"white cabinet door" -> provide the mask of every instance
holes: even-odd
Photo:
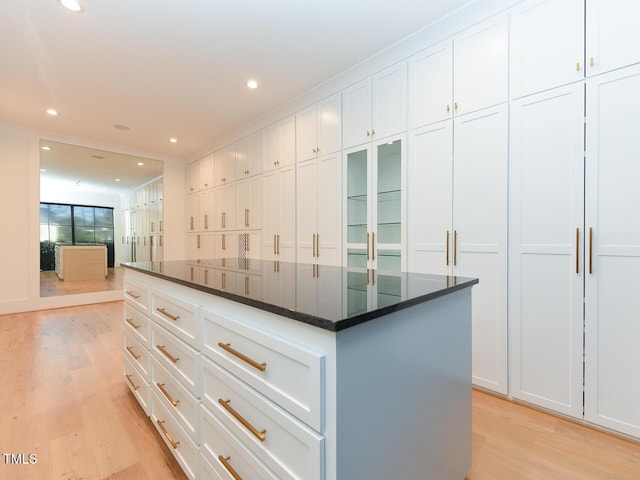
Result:
[[[279,179],[280,175],[278,170],[272,170],[263,174],[263,220],[262,225],[263,237],[262,235],[263,249],[262,258],[266,260],[276,260],[276,236],[279,230]]]
[[[280,155],[280,127],[278,123],[267,127],[263,131],[263,166],[262,168],[265,173],[275,169]]]
[[[480,284],[473,288],[473,380],[476,384],[504,394],[507,394],[507,185],[508,107],[503,105],[460,117],[454,120],[454,213],[453,252],[454,274],[480,278]]]
[[[236,200],[235,195],[236,184],[232,184],[216,188],[214,196],[214,204],[215,230],[232,230],[235,228],[236,214],[236,209],[235,204]]]
[[[580,80],[584,77],[584,0],[529,0],[514,8],[512,14],[510,53],[510,81],[511,97],[516,98]]]
[[[318,196],[317,192],[318,184],[318,174],[317,163],[314,159],[298,164],[297,173],[297,229],[298,233],[297,238],[297,262],[302,263],[312,263],[316,261],[316,247],[315,242],[317,230],[318,210]]]
[[[212,190],[202,192],[197,196],[199,200],[199,219],[198,226],[200,231],[213,231],[214,227],[214,191]]]
[[[640,109],[640,66],[634,66],[587,80],[587,130],[585,215],[587,231],[585,250],[586,263],[585,284],[585,420],[640,438],[640,325],[636,305],[640,283],[639,273],[640,265],[640,202],[637,195],[640,166],[636,154],[640,149],[640,139],[636,125],[637,113]]]
[[[342,99],[341,94],[336,94],[318,103],[317,108],[317,135],[318,141],[316,154],[323,155],[340,151],[342,147]]]
[[[277,250],[278,259],[287,262],[292,262],[296,260],[295,256],[296,254],[295,244],[296,240],[296,173],[294,164],[285,168],[281,168],[279,179],[278,202],[279,200],[279,228]]]
[[[372,134],[374,139],[380,139],[406,131],[407,127],[407,62],[402,62],[379,73],[373,77],[372,87]]]
[[[235,200],[236,210],[235,216],[236,220],[236,228],[241,229],[257,229],[261,228],[262,212],[262,189],[263,181],[262,177],[258,177],[237,182],[235,186],[236,202]]]
[[[445,121],[412,132],[409,142],[408,191],[408,227],[409,255],[408,262],[411,271],[447,275],[451,275],[453,262],[450,247],[451,243],[453,214],[453,122]]]
[[[191,195],[186,197],[186,231],[191,233],[199,231],[199,212],[200,200],[198,195]]]
[[[198,161],[198,175],[199,189],[202,190],[206,189],[213,188],[214,184],[214,155],[212,154],[206,157],[205,157]]]
[[[198,177],[199,167],[198,162],[193,162],[193,163],[186,165],[186,194],[193,194],[199,190],[199,182]],[[136,206],[136,201],[131,205]]]
[[[226,147],[214,153],[214,166],[215,186],[218,186],[230,183],[235,180],[236,172],[236,153],[235,144]]]
[[[316,162],[317,194],[316,205],[317,209],[316,250],[316,260],[318,264],[341,266],[342,260],[342,156],[340,151],[319,157]]]
[[[256,175],[262,172],[262,167],[263,156],[262,147],[262,133],[258,132],[244,138],[236,143],[235,179],[240,179]]]
[[[453,44],[451,40],[446,40],[413,56],[409,61],[409,128],[413,129],[453,117]]]
[[[584,85],[580,83],[554,89],[513,102],[511,109],[510,172],[510,237],[509,280],[510,394],[514,397],[577,418],[582,418],[583,400],[583,254],[582,250],[584,202]]]
[[[367,79],[347,89],[343,93],[343,103],[344,107],[343,116],[343,135],[344,149],[365,143],[371,140],[372,95],[371,79]]]
[[[318,127],[317,122],[317,106],[315,105],[296,114],[296,157],[298,162],[304,161],[316,157],[318,144],[317,131]]]
[[[279,122],[278,130],[279,144],[279,154],[277,167],[280,168],[295,165],[296,149],[296,141],[295,132],[296,128],[295,119],[293,115]]]
[[[640,62],[640,31],[636,22],[640,16],[640,2],[633,0],[586,0],[586,69],[587,75],[593,75]]]
[[[465,114],[483,108],[506,102],[508,98],[508,19],[507,14],[500,14],[485,21],[469,29],[454,37],[454,114]]]

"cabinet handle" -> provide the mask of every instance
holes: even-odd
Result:
[[[224,272],[223,271],[221,276],[222,284],[222,289],[223,291],[226,287],[226,273]]]
[[[218,403],[235,418],[257,438],[263,442],[266,437],[266,430],[259,431],[252,425],[234,409],[229,405],[230,400],[223,400],[222,398],[218,398]]]
[[[163,230],[163,221],[161,221],[163,220],[159,221],[159,232],[161,233]]]
[[[226,224],[226,212],[222,212],[221,216],[222,216],[221,220],[221,224],[222,228],[225,228]]]
[[[576,71],[580,71],[580,62],[577,62],[576,65]]]
[[[181,317],[172,314],[166,311],[166,309],[159,307],[157,307],[156,310],[160,313],[174,321],[180,320],[178,319]]]
[[[140,355],[136,355],[133,351],[132,347],[128,346],[127,345],[126,349],[129,353],[134,359],[134,360],[138,360],[140,357]]]
[[[316,148],[313,148],[312,151],[312,153],[316,153]]]
[[[315,259],[316,255],[316,235],[314,232],[313,236],[312,245],[312,255]]]
[[[367,232],[367,244],[366,242],[367,248],[367,260],[370,260],[370,234],[371,233]],[[368,278],[367,280],[367,285],[368,283]]]
[[[313,265],[312,263],[312,277],[315,278],[316,278],[316,265],[318,265],[314,263]]]
[[[172,355],[167,351],[165,346],[163,345],[156,345],[156,346],[160,352],[164,354],[168,359],[172,361],[172,363],[176,363],[180,360],[177,358]]]
[[[250,209],[248,208],[247,207],[245,216],[246,214],[245,226],[247,226],[247,228],[250,224]]]
[[[244,281],[245,291],[245,295],[249,295],[249,277],[246,277],[246,275]]]
[[[320,251],[319,250],[319,234],[316,234],[316,257],[319,258]]]
[[[266,362],[260,363],[250,358],[238,351],[232,348],[230,343],[226,343],[218,342],[218,346],[228,352],[247,363],[253,367],[263,372],[265,371],[267,366]]]
[[[194,268],[192,267],[190,267],[190,281],[193,282],[194,280]]]
[[[576,274],[579,274],[579,228],[576,228]]]
[[[151,222],[151,232],[154,232],[154,222]]]
[[[204,284],[207,285],[208,285],[208,269],[205,269],[204,272]]]
[[[125,376],[127,380],[135,392],[136,391],[139,389],[139,386],[135,385],[135,384],[131,378],[131,376],[130,374],[126,374]]]
[[[375,130],[373,129],[372,128],[371,135],[375,135]]]
[[[126,318],[126,322],[131,325],[134,329],[136,329],[140,328],[140,325],[135,325],[132,318]]]
[[[318,153],[320,153],[320,149],[318,146],[316,149],[316,153],[320,154]]]
[[[454,102],[454,109],[457,110],[458,108],[458,103],[456,102]]]
[[[246,233],[248,234],[245,234],[246,246],[246,251],[249,252],[250,250],[250,234]]]
[[[278,234],[276,235],[277,239],[277,253],[279,256],[280,252],[280,235]]]
[[[371,135],[370,131],[368,130],[367,129],[366,135],[369,136]]]
[[[449,256],[449,247],[450,233],[448,229],[446,232],[446,264],[448,267],[450,263]]]
[[[222,234],[222,250],[226,250],[226,234]]]
[[[371,250],[372,256],[371,260],[374,261],[375,259],[375,233],[372,232]]]
[[[192,215],[190,218],[190,230],[194,230],[194,218]]]
[[[158,382],[156,384],[162,393],[169,401],[172,405],[173,407],[177,407],[180,401],[181,400],[176,400],[172,398],[172,397],[165,388],[164,385],[166,384],[162,384]]]
[[[591,226],[589,229],[589,274],[592,274],[593,272],[593,229]]]
[[[208,229],[208,216],[206,213],[204,216],[204,228],[207,229]]]
[[[162,247],[163,245],[163,238],[162,234],[159,238],[159,246]]]
[[[590,57],[590,65],[592,68],[595,64],[595,62],[594,57]]]
[[[173,448],[173,449],[177,449],[178,446],[180,442],[178,441],[179,442],[174,441],[172,437],[164,426],[165,421],[157,420],[157,424],[161,430],[164,435],[167,439]]]
[[[273,237],[273,254],[276,255],[276,234],[274,234]]]
[[[200,236],[198,233],[197,238],[197,249],[200,249],[201,247],[201,243]]]
[[[125,236],[122,236],[122,244],[125,244]]]
[[[134,298],[135,299],[141,298],[140,297],[140,295],[136,295],[133,291],[127,291],[126,293],[130,296]]]
[[[229,461],[231,457],[230,456],[224,457],[223,455],[219,455],[218,458],[224,467],[228,472],[234,479],[235,480],[243,480],[241,476],[236,472],[230,464]]]
[[[375,286],[375,269],[371,269],[371,276],[372,282],[372,286]]]
[[[457,230],[454,230],[454,243],[453,247],[454,251],[453,253],[454,261],[454,266],[457,266]]]
[[[370,269],[367,268],[366,273],[366,284],[369,285],[370,279],[369,280],[370,276]]]
[[[446,111],[449,112],[450,112],[451,109],[450,104],[447,104],[446,107]]]

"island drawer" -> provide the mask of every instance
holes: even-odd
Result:
[[[151,329],[152,347],[153,356],[186,387],[189,392],[196,397],[199,397],[199,391],[198,382],[200,367],[200,353],[157,324],[152,323]]]
[[[199,307],[195,304],[184,300],[168,293],[153,289],[151,293],[151,315],[153,319],[193,347],[197,347],[198,319],[198,315]]]
[[[145,284],[132,279],[125,279],[124,284],[124,295],[125,301],[132,305],[143,313],[148,315],[149,309],[149,287]]]
[[[323,416],[324,355],[297,344],[211,310],[202,309],[203,329],[201,352],[210,358],[318,432],[322,432]]]
[[[129,304],[129,302],[124,302],[124,318],[125,330],[133,334],[135,338],[148,348],[149,336],[149,318],[138,310]]]
[[[151,359],[151,388],[167,409],[181,425],[183,429],[187,432],[195,444],[199,445],[199,409],[200,403],[198,399],[189,393],[187,389],[176,379],[154,358]]]
[[[202,430],[201,445],[201,452],[222,478],[241,478],[247,480],[275,480],[279,478],[263,464],[230,432],[205,408],[201,407],[201,426]],[[231,475],[231,470],[235,471],[238,476]]]
[[[163,403],[156,395],[155,391],[150,395],[151,407],[151,413],[150,418],[166,445],[182,467],[186,475],[191,479],[195,479],[199,468],[199,461],[198,448],[191,440],[188,434],[184,431],[166,408]]]
[[[124,355],[138,368],[139,372],[144,378],[147,383],[150,379],[150,357],[149,350],[139,343],[129,331],[125,330],[124,333]]]
[[[226,428],[243,441],[249,450],[253,453],[280,478],[315,480],[321,480],[323,459],[324,439],[308,427],[213,362],[205,358],[203,361],[202,398],[203,403],[209,410]]]
[[[129,360],[125,356],[123,359],[123,374],[125,378],[125,382],[145,412],[148,417],[150,415],[149,400],[149,391],[148,384]]]

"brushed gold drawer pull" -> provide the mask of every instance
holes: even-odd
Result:
[[[371,250],[371,260],[374,261],[375,259],[375,233],[372,233]]]
[[[576,228],[576,274],[579,274],[579,237],[580,239],[579,232],[579,228]]]
[[[127,295],[128,295],[134,298],[135,299],[141,298],[140,297],[140,295],[136,295],[135,292],[131,291],[126,291]]]
[[[457,266],[457,230],[454,230],[454,235],[453,254],[453,262],[454,266]]]
[[[449,247],[450,233],[448,229],[446,232],[446,264],[448,267],[450,263],[449,256]]]
[[[157,386],[163,394],[169,401],[174,407],[177,407],[179,403],[179,400],[174,400],[164,387],[165,384],[162,384],[158,382],[156,384]]]
[[[165,346],[163,345],[156,345],[156,346],[161,353],[162,353],[170,360],[174,363],[177,363],[179,360],[179,358],[177,358],[172,355],[167,351]]]
[[[235,418],[257,438],[263,442],[266,437],[266,430],[259,431],[252,425],[234,409],[229,405],[230,400],[224,400],[219,397],[218,401],[221,406],[226,410]]]
[[[230,464],[229,461],[231,457],[230,456],[224,457],[223,455],[219,455],[218,458],[224,467],[232,477],[236,480],[243,480],[241,476],[236,472]]]
[[[163,308],[161,307],[156,308],[156,310],[160,313],[174,321],[176,321],[180,319],[180,317],[172,314],[168,312]]]
[[[126,322],[131,325],[134,329],[138,329],[142,326],[141,325],[137,325],[134,323],[132,318],[126,318]]]
[[[253,367],[261,371],[265,371],[267,366],[266,362],[259,363],[243,354],[232,348],[230,343],[226,343],[218,342],[218,346],[228,352],[247,363]]]
[[[589,229],[589,274],[593,274],[593,229],[591,226]]]
[[[130,374],[126,374],[125,376],[127,380],[130,384],[134,391],[139,389],[139,386],[136,386],[132,380]]]
[[[367,238],[366,242],[367,248],[366,246],[367,252],[367,260],[370,260],[370,234],[371,233],[367,232]]]
[[[164,425],[165,421],[157,420],[157,423],[162,432],[165,436],[173,448],[173,449],[177,449],[178,446],[180,442],[178,441],[174,441],[172,437],[169,433]]]
[[[142,357],[140,355],[136,355],[133,350],[132,347],[128,346],[127,345],[126,349],[132,357],[136,360],[137,360]]]

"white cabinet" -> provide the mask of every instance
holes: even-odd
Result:
[[[585,420],[640,438],[640,366],[640,332],[636,304],[640,283],[637,275],[640,265],[640,204],[636,193],[640,169],[635,153],[640,147],[640,141],[635,122],[640,106],[640,66],[634,66],[587,80],[586,173],[585,218],[587,231],[585,235]]]
[[[446,40],[415,55],[409,62],[410,128],[415,128],[505,102],[508,98],[508,14],[499,14],[457,35],[451,40]]]
[[[235,200],[236,212],[235,216],[236,220],[236,228],[241,229],[260,229],[262,224],[262,203],[263,193],[262,191],[263,181],[262,177],[258,177],[237,182],[235,186],[236,202]]]
[[[516,98],[580,80],[584,77],[584,0],[530,0],[515,7],[512,12],[510,51],[510,89],[512,98]]]
[[[520,99],[512,103],[510,154],[509,285],[510,393],[513,397],[578,418],[582,418],[583,402],[583,290],[584,273],[582,244],[584,236],[584,84],[578,83]]]
[[[342,225],[341,206],[342,184],[340,180],[342,176],[341,153],[338,152],[297,164],[297,261],[304,263],[316,263],[328,265],[342,265]]]
[[[342,111],[341,94],[336,94],[296,114],[296,158],[298,162],[310,159],[322,155],[337,152],[342,148]]]
[[[266,172],[279,168],[283,168],[295,164],[296,144],[296,131],[295,116],[290,116],[268,127],[263,130],[263,142],[264,148],[263,167],[263,171]]]
[[[295,261],[295,248],[296,230],[295,226],[296,214],[296,176],[295,164],[284,167],[280,167],[264,174],[263,179],[263,216],[262,223],[263,259],[270,260]]]
[[[199,191],[199,171],[198,173],[199,165],[197,161],[186,166],[186,194],[192,194]]]
[[[199,226],[199,230],[204,232],[213,231],[214,225],[214,190],[209,190],[207,191],[201,192],[197,195],[199,202],[199,214],[198,216],[199,220],[198,224]]]
[[[262,133],[258,132],[244,138],[236,143],[236,179],[240,179],[260,174],[262,171],[263,156],[262,139]]]
[[[449,274],[481,278],[481,284],[473,291],[473,380],[476,385],[507,394],[507,162],[508,128],[507,104],[503,104],[414,131],[411,136],[409,175],[409,262],[411,269],[419,272]]]
[[[345,257],[343,265],[362,270],[376,269],[398,271],[406,269],[405,241],[406,213],[406,147],[406,137],[402,135],[370,144],[345,150],[344,157],[344,174],[345,181],[344,192],[346,219],[344,223],[344,237],[346,241]]]
[[[235,216],[236,212],[236,197],[235,193],[236,187],[235,183],[220,187],[216,187],[214,195],[214,215],[215,219],[214,226],[214,230],[233,230],[236,224],[236,220]]]
[[[199,209],[200,205],[200,201],[198,195],[191,195],[186,197],[186,232],[194,232],[198,231]]]
[[[373,139],[379,139],[405,131],[407,127],[407,68],[406,61],[388,68],[372,77],[344,90],[343,95],[343,137],[344,149],[369,142]]]
[[[205,157],[198,161],[198,176],[199,190],[203,190],[213,188],[214,184],[214,155],[212,154]]]
[[[634,0],[586,0],[586,72],[588,76],[602,73],[639,62],[640,58],[640,32],[637,25],[637,20],[640,15],[640,3]]]
[[[214,153],[214,182],[215,186],[219,186],[233,182],[236,178],[236,152],[235,143]]]

